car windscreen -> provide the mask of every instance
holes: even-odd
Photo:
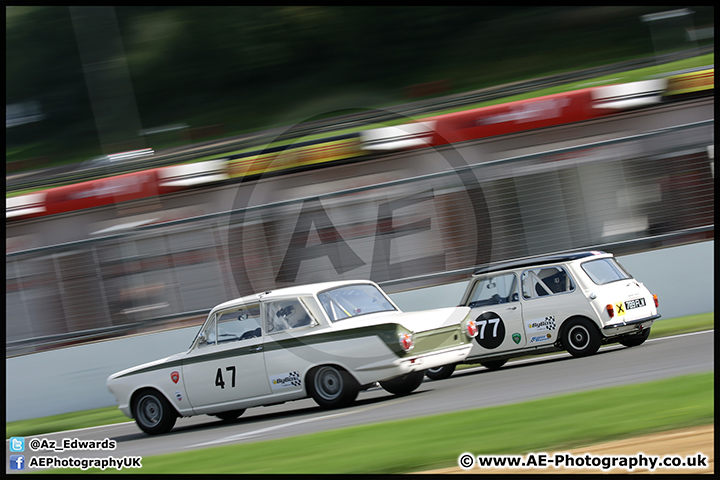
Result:
[[[395,311],[396,309],[386,298],[380,290],[373,285],[350,285],[328,290],[318,294],[318,298],[328,316],[333,322],[361,315],[386,311]]]
[[[613,258],[604,258],[590,261],[581,264],[582,269],[583,269],[595,284],[602,285],[617,281],[632,278],[629,274],[625,272]]]

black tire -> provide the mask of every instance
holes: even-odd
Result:
[[[245,409],[240,409],[236,410],[228,411],[212,414],[217,417],[226,422],[230,422],[235,420],[242,415],[245,411]]]
[[[379,382],[381,387],[391,394],[400,396],[409,394],[418,388],[421,384],[425,375],[426,375],[425,371],[416,371],[385,381]]]
[[[317,404],[324,408],[340,408],[351,404],[357,397],[360,387],[356,380],[348,373],[344,370],[338,367],[326,365],[317,368],[311,373],[308,385],[311,395]]]
[[[504,366],[507,361],[507,359],[502,359],[504,360],[498,360],[482,362],[481,365],[490,370],[497,370]]]
[[[456,366],[455,364],[452,364],[439,367],[427,369],[425,372],[425,376],[426,376],[432,380],[439,380],[449,378],[455,370]]]
[[[633,347],[638,346],[644,343],[647,339],[650,333],[650,328],[645,328],[641,333],[623,338],[623,339],[619,340],[619,343],[627,347]]]
[[[583,357],[595,354],[598,350],[601,344],[600,334],[596,325],[591,321],[585,318],[577,318],[568,320],[564,330],[562,340],[564,348],[572,355],[576,357]]]
[[[167,401],[163,395],[154,390],[144,390],[137,395],[133,402],[133,414],[137,424],[145,433],[152,435],[166,433],[172,429],[176,421],[178,414],[171,404]]]

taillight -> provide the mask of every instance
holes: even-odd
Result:
[[[610,318],[613,318],[614,316],[614,309],[612,304],[607,304],[606,307],[606,309],[608,313]]]
[[[473,320],[468,320],[465,331],[468,336],[468,337],[473,338],[478,334],[478,330],[477,323]]]
[[[413,334],[411,333],[404,333],[399,335],[399,341],[401,346],[406,352],[411,350],[412,349],[414,345]]]
[[[653,294],[653,298],[654,302],[656,308],[659,307],[659,302],[658,298],[656,294]]]

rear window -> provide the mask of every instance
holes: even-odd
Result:
[[[396,311],[395,307],[391,304],[387,300],[381,291],[373,285],[352,285],[335,288],[318,294],[318,299],[332,322],[342,320],[360,315],[388,311]]]
[[[602,285],[620,280],[623,280],[632,278],[629,274],[624,271],[620,265],[616,262],[614,258],[604,258],[590,261],[581,264],[581,267],[595,284]]]

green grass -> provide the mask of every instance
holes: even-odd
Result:
[[[13,436],[23,436],[25,437],[63,431],[131,421],[123,414],[119,410],[116,406],[102,408],[69,413],[39,418],[16,421],[6,423],[6,438]]]
[[[455,466],[460,453],[470,452],[476,455],[520,453],[562,450],[608,440],[685,427],[714,423],[714,373],[708,372],[641,384],[595,390],[515,404],[348,428],[275,440],[210,448],[142,458],[142,473],[265,473],[358,474],[403,473]]]
[[[714,328],[714,311],[707,313],[668,319],[660,319],[653,324],[649,338],[655,338],[673,335],[683,333],[688,333],[707,330]]]
[[[500,99],[482,102],[463,107],[444,110],[433,114],[433,116],[442,114],[522,100],[571,91],[583,88],[623,83],[628,83],[656,78],[664,74],[681,70],[714,64],[714,53],[709,54],[660,65],[653,66],[624,72],[620,72],[590,79],[586,79],[557,86],[549,87],[526,93],[511,96]]]

